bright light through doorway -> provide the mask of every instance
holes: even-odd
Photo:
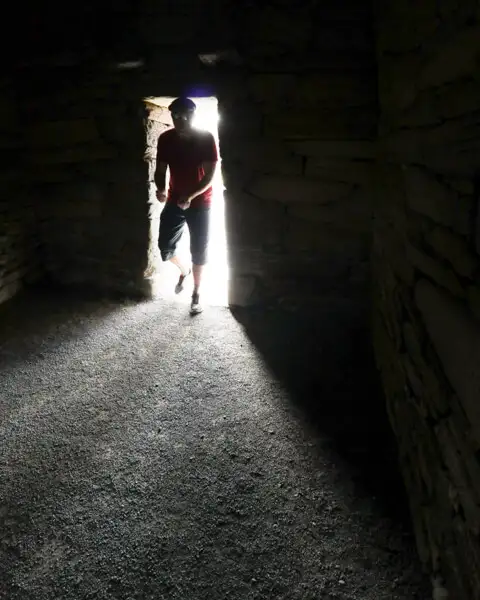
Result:
[[[213,183],[213,196],[211,210],[210,239],[209,248],[209,261],[205,269],[201,292],[202,304],[220,306],[228,306],[228,283],[229,275],[227,255],[227,244],[225,228],[224,189],[221,173],[221,166],[219,163]],[[197,108],[194,124],[196,128],[209,131],[213,134],[218,146],[218,124],[219,120],[218,107],[216,98],[193,98]],[[173,290],[178,277],[178,270],[170,263],[162,263],[158,254],[156,267],[155,284],[155,290],[156,296],[167,297],[173,296]],[[188,228],[186,226],[178,247],[178,256],[186,262],[190,261]],[[166,108],[173,98],[162,98],[154,98],[155,104]],[[190,302],[190,287],[176,298],[181,302]],[[188,283],[193,287],[193,280]]]

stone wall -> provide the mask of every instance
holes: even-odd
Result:
[[[52,280],[63,284],[81,284],[132,291],[142,290],[143,271],[146,267],[149,232],[148,205],[148,167],[144,160],[145,136],[142,124],[140,100],[134,106],[124,88],[128,85],[128,77],[106,71],[96,79],[74,72],[68,84],[63,84],[65,73],[58,73],[58,82],[38,89],[28,81],[21,107],[25,123],[29,181],[41,219],[38,224],[43,243],[45,268]]]
[[[480,12],[477,2],[389,2],[378,3],[377,12],[379,84],[381,116],[374,224],[375,342],[377,360],[383,379],[391,422],[398,440],[401,466],[409,494],[420,556],[427,569],[432,573],[437,593],[448,591],[455,600],[480,598],[480,382],[479,375],[480,353],[479,220],[480,114]]]
[[[220,146],[226,188],[228,238],[232,277],[230,300],[234,305],[332,292],[366,294],[371,224],[371,172],[376,121],[376,75],[370,11],[352,0],[321,3],[300,2],[295,6],[281,2],[258,8],[257,3],[212,2],[209,10],[192,10],[192,3],[140,3],[128,19],[128,50],[114,57],[114,50],[84,57],[71,52],[65,66],[56,54],[55,62],[39,71],[38,58],[25,80],[21,103],[30,169],[29,182],[35,186],[35,203],[41,214],[41,237],[45,247],[45,268],[55,281],[145,291],[145,277],[150,263],[152,195],[148,190],[149,166],[144,157],[146,144],[142,98],[146,96],[174,96],[181,93],[217,95],[221,117]],[[197,54],[226,51],[227,62],[203,68]],[[124,64],[139,59],[141,68],[126,68]]]
[[[298,294],[305,298],[327,293],[353,293],[354,289],[365,291],[371,224],[371,200],[370,179],[376,123],[376,80],[369,11],[353,2],[324,2],[320,8],[308,3],[280,7],[267,4],[261,9],[246,11],[241,22],[245,42],[250,41],[243,53],[244,67],[238,75],[224,82],[219,91],[220,107],[226,113],[219,129],[227,194],[227,224],[233,273],[231,295],[236,301],[249,302],[259,297],[291,298]]]
[[[27,284],[35,282],[42,276],[41,249],[37,221],[36,206],[24,176],[23,152],[24,142],[17,106],[17,97],[8,82],[1,82],[0,87],[0,154],[1,158],[0,181],[0,303],[9,299]]]

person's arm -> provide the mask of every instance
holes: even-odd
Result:
[[[159,201],[164,203],[166,200],[166,173],[168,165],[168,145],[167,140],[164,134],[161,134],[158,139],[157,147],[156,168],[154,176],[154,180],[157,188],[156,194]]]
[[[188,197],[188,201],[190,202],[196,197],[206,191],[211,185],[214,178],[218,162],[207,161],[209,162],[203,162],[202,165],[204,173],[203,177],[196,188],[190,193]]]
[[[154,180],[157,188],[157,199],[164,201],[164,197],[166,196],[166,173],[168,165],[166,162],[157,160],[156,168],[154,176]]]

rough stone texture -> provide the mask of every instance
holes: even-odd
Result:
[[[18,86],[2,85],[0,108],[0,145],[11,162],[4,161],[0,256],[0,300],[13,295],[40,263],[54,281],[143,291],[151,258],[153,221],[151,141],[161,126],[145,123],[145,96],[217,95],[221,115],[220,142],[227,193],[227,221],[232,273],[231,302],[245,304],[300,295],[315,298],[326,291],[365,292],[369,269],[371,200],[375,197],[373,248],[374,330],[377,360],[386,392],[388,414],[398,441],[400,463],[409,496],[419,552],[425,566],[433,575],[437,597],[445,586],[455,600],[480,598],[478,520],[479,442],[474,397],[476,377],[461,370],[471,365],[480,311],[477,250],[480,125],[478,66],[480,46],[478,1],[375,2],[375,28],[367,4],[353,0],[246,3],[221,1],[193,4],[187,1],[130,3],[126,0],[117,7],[95,8],[96,31],[86,2],[76,7],[78,31],[86,31],[87,41],[68,29],[63,50],[57,47],[53,24],[72,20],[71,7],[44,9],[43,31],[32,14],[21,19],[23,39],[41,32],[52,39],[47,51],[29,55],[27,45],[16,50],[11,69],[21,71]],[[452,334],[470,329],[458,350],[466,362],[462,366],[445,339],[444,320]],[[227,58],[215,67],[202,68],[198,53]],[[372,30],[377,33],[375,61]],[[429,310],[433,298],[439,303]]]
[[[400,462],[409,496],[419,552],[426,569],[432,574],[437,596],[465,600],[480,598],[480,437],[478,403],[478,382],[480,295],[478,288],[478,256],[475,251],[476,175],[480,157],[478,65],[480,42],[478,3],[431,2],[421,3],[391,1],[376,4],[377,48],[381,113],[375,184],[373,279],[375,288],[374,333],[377,361],[383,380],[390,420],[398,441]]]
[[[41,217],[34,198],[31,194],[23,173],[22,154],[24,142],[14,95],[10,87],[4,87],[6,82],[0,82],[0,152],[2,163],[0,178],[0,303],[9,299],[24,287],[40,278],[42,274],[42,250],[38,233],[38,221]]]
[[[358,295],[366,293],[370,234],[372,145],[376,132],[376,73],[370,10],[349,0],[315,3],[303,2],[294,8],[287,3],[267,7],[212,0],[202,9],[181,3],[144,2],[109,14],[109,30],[123,12],[128,31],[122,51],[116,39],[108,50],[96,46],[96,59],[69,52],[70,72],[62,70],[59,53],[36,57],[37,63],[50,60],[50,66],[39,69],[31,57],[21,88],[19,108],[23,116],[29,182],[34,185],[34,199],[43,218],[39,230],[45,249],[43,265],[51,278],[62,283],[74,282],[142,291],[152,261],[155,230],[158,220],[152,176],[155,167],[151,144],[165,124],[163,108],[149,104],[147,120],[142,99],[188,93],[192,95],[215,95],[219,100],[222,165],[228,193],[229,251],[233,268],[232,281],[248,281],[260,277],[262,287],[231,285],[231,304],[273,300],[293,291],[290,264],[297,262],[299,272],[309,272],[308,280],[326,278],[325,265],[336,264],[336,275],[331,268],[328,279]],[[203,69],[197,53],[217,52],[234,46],[241,63]],[[348,264],[337,252],[333,230],[342,228],[348,248],[357,248],[357,255],[348,254]],[[262,221],[257,240],[236,234],[238,221]],[[119,69],[115,66],[145,57],[142,69]],[[346,201],[364,205],[353,210],[353,222],[340,206]],[[243,259],[261,243],[262,252],[251,266]],[[296,241],[311,222],[316,223],[299,247]],[[287,229],[284,225],[286,203],[293,212]],[[319,218],[316,204],[325,205],[328,216]],[[85,7],[77,7],[79,24],[86,18]],[[244,208],[243,199],[247,193],[257,201]],[[100,7],[96,14],[99,32],[103,14]],[[276,231],[274,243],[269,231]],[[295,204],[305,204],[298,212]]]

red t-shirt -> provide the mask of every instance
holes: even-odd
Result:
[[[176,203],[181,195],[189,195],[198,185],[204,176],[203,162],[218,162],[218,152],[214,137],[209,131],[194,130],[192,138],[182,139],[175,129],[170,129],[160,135],[157,148],[157,160],[168,164],[170,171],[170,178],[167,202]],[[212,187],[210,186],[207,190],[192,200],[191,207],[209,206],[212,198]]]

